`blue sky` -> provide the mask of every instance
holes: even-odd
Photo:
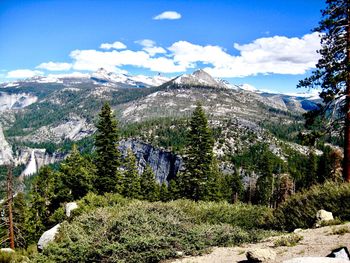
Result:
[[[184,73],[188,73],[198,68],[204,68],[212,75],[226,79],[233,83],[248,83],[258,88],[282,92],[294,92],[296,83],[310,72],[318,58],[315,50],[320,47],[318,34],[311,34],[311,30],[315,27],[320,19],[320,11],[324,6],[324,0],[245,0],[211,1],[207,0],[160,1],[146,0],[142,1],[92,0],[50,0],[42,1],[0,0],[0,81],[9,81],[34,75],[65,74],[75,72],[91,72],[102,66],[111,71],[133,74],[155,75],[159,72],[166,76],[174,76]]]

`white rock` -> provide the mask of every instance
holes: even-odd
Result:
[[[2,248],[1,247],[0,252],[10,253],[14,253],[15,251],[13,249],[9,248]]]
[[[334,258],[322,257],[299,257],[301,258],[296,258],[284,261],[282,262],[285,263],[349,263],[350,261],[343,259]]]
[[[256,248],[258,249],[253,249],[249,250],[246,252],[246,256],[249,262],[274,262],[276,257],[276,253],[273,250],[269,249],[262,249]]]
[[[292,232],[296,233],[299,233],[303,231],[303,229],[299,228],[296,229]]]
[[[71,213],[72,210],[73,212],[73,210],[78,208],[78,206],[76,202],[70,202],[66,204],[65,207],[66,216],[69,217],[70,217]]]
[[[334,218],[332,214],[332,212],[328,212],[328,211],[321,209],[323,210],[319,210],[316,215],[317,223],[317,224],[321,224],[323,222],[327,222],[333,220],[334,220]]]
[[[37,246],[39,250],[43,250],[49,243],[50,242],[54,241],[55,238],[59,230],[60,224],[57,224],[57,225],[50,229],[44,232],[40,238],[37,244]]]

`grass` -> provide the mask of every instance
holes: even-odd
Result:
[[[340,227],[333,227],[330,234],[333,235],[343,235],[347,233],[350,233],[350,228],[347,226],[342,226]]]
[[[303,240],[303,236],[293,233],[293,234],[282,236],[274,241],[274,243],[275,247],[284,246],[290,247],[295,246],[302,240]]]

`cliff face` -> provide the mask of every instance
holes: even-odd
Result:
[[[3,133],[2,127],[0,125],[0,165],[4,165],[10,163],[13,157],[12,155],[12,151],[11,147],[7,141],[6,140]]]
[[[66,155],[61,153],[55,153],[51,155],[47,153],[45,149],[38,149],[25,148],[21,149],[19,154],[15,161],[16,161],[16,165],[22,164],[26,164],[26,169],[22,172],[21,176],[29,176],[36,173],[42,166],[54,163],[61,161],[65,158]]]
[[[136,156],[138,164],[139,175],[140,173],[141,175],[148,162],[155,174],[156,178],[159,183],[166,182],[166,183],[176,176],[179,170],[182,168],[183,162],[181,157],[170,152],[160,149],[153,147],[152,145],[135,140],[124,140],[120,142],[119,149],[124,157],[127,153],[127,149],[131,149]]]

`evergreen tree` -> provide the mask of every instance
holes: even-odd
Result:
[[[198,103],[192,115],[189,125],[189,130],[187,138],[186,157],[185,161],[186,171],[181,178],[183,186],[185,187],[184,192],[185,197],[196,200],[206,200],[210,198],[211,192],[213,189],[213,178],[214,174],[213,169],[214,154],[213,151],[214,141],[211,130],[208,125],[208,121],[204,111],[201,105]]]
[[[59,179],[61,180],[62,186],[60,190],[62,197],[67,199],[63,201],[68,201],[75,200],[79,199],[83,197],[90,191],[94,190],[95,172],[96,174],[95,167],[92,162],[82,156],[74,144],[70,155],[65,161],[60,164],[60,174]],[[66,197],[63,195],[67,195]]]
[[[350,62],[350,5],[349,0],[326,0],[326,9],[321,12],[323,17],[315,31],[322,33],[321,38],[321,49],[319,52],[321,56],[316,66],[317,68],[310,77],[299,82],[299,87],[320,87],[322,90],[320,96],[323,100],[325,106],[307,115],[314,121],[316,116],[324,116],[331,121],[323,125],[326,131],[334,127],[339,117],[339,106],[343,107],[343,116],[342,120],[345,120],[345,125],[342,123],[341,127],[344,127],[344,167],[343,172],[345,180],[350,182]],[[339,99],[345,96],[345,103],[339,103]]]
[[[168,188],[165,182],[163,182],[160,187],[160,200],[163,202],[165,202],[169,200],[169,193]]]
[[[36,242],[42,233],[52,226],[50,223],[50,217],[59,206],[59,202],[55,202],[55,188],[57,175],[49,166],[43,166],[39,171],[38,175],[33,180],[29,194],[29,209],[28,222],[29,222],[27,230],[28,232],[28,239],[32,241]]]
[[[140,182],[140,177],[138,174],[136,159],[136,158],[132,151],[128,149],[126,158],[125,163],[125,168],[123,184],[123,194],[125,197],[134,198],[140,198],[141,189]]]
[[[98,124],[96,125],[97,129],[95,140],[96,152],[96,157],[95,162],[97,170],[96,187],[99,193],[110,192],[120,192],[121,176],[118,170],[120,163],[120,153],[118,150],[118,139],[119,139],[117,127],[117,122],[114,116],[108,103],[105,103],[102,108],[99,117]]]
[[[175,200],[180,198],[180,191],[178,186],[176,180],[172,179],[172,181],[171,179],[169,183],[168,192],[169,200]]]
[[[151,167],[147,164],[141,178],[140,184],[141,186],[141,198],[145,200],[152,201],[150,202],[157,201],[159,198],[159,192],[157,195],[157,182],[153,171]]]

